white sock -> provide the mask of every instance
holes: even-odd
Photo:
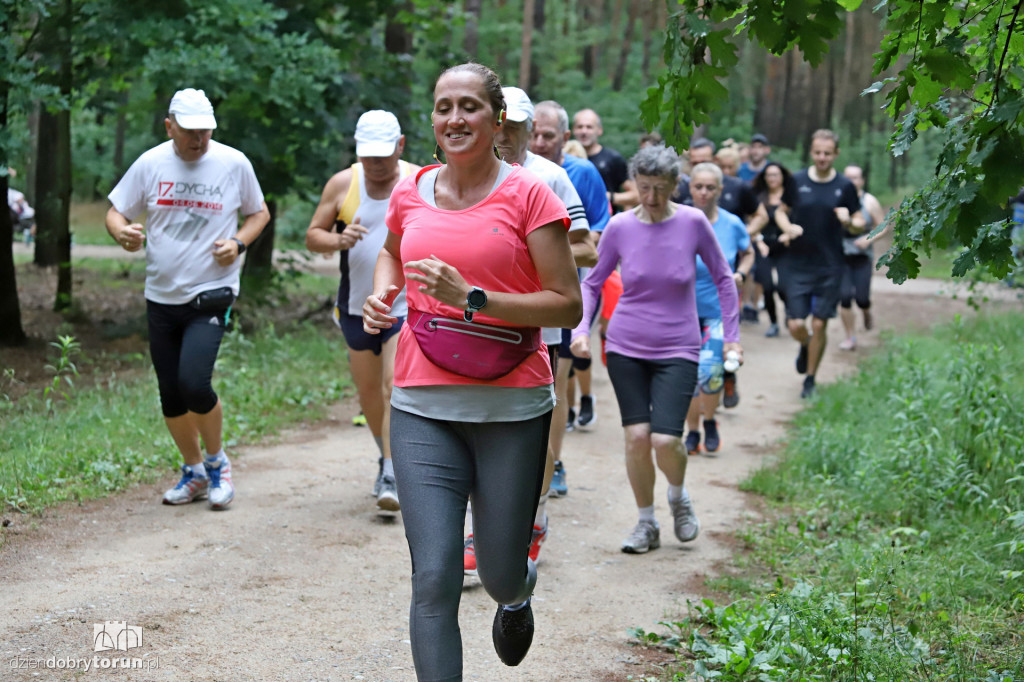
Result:
[[[654,505],[642,508],[638,508],[639,518],[640,521],[644,521],[655,522]]]
[[[684,485],[682,491],[682,497],[685,501],[689,501],[690,500],[690,496]]]
[[[472,504],[470,501],[467,505],[466,519],[465,524],[467,531],[468,536],[473,534],[473,523],[472,508]]]
[[[540,498],[535,516],[535,526],[542,528],[546,527],[547,522],[546,511],[545,511],[548,494],[544,493]]]
[[[668,488],[668,497],[669,501],[678,501],[683,497],[684,493],[684,486],[682,485],[677,486],[669,485]]]
[[[207,462],[212,464],[217,462],[222,461],[226,458],[226,454],[222,448],[216,453],[206,453],[205,458]]]
[[[382,464],[382,476],[394,477],[394,471],[393,462],[391,458],[384,458]]]
[[[504,610],[512,612],[520,610],[524,608],[530,604],[530,599],[528,599],[521,604],[511,605],[503,605]]]
[[[382,456],[383,456],[384,452],[383,445],[383,440],[381,436],[373,436],[374,440]]]
[[[208,473],[203,463],[198,464],[190,465],[190,468],[195,478],[208,478]]]

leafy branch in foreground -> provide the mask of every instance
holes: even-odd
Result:
[[[932,180],[901,203],[888,217],[894,232],[894,245],[881,261],[896,283],[919,275],[918,254],[957,245],[964,248],[951,270],[959,278],[980,265],[1001,280],[1013,269],[1008,204],[1024,184],[1024,26],[1024,0],[947,2],[943,0],[882,1],[874,9],[885,14],[885,33],[874,64],[875,75],[897,71],[863,90],[865,96],[885,91],[885,110],[895,125],[888,147],[895,157],[905,153],[923,130],[935,129],[943,140]],[[650,129],[661,127],[669,143],[685,145],[687,135],[726,103],[726,92],[718,81],[737,60],[733,35],[744,35],[778,56],[796,47],[811,64],[818,65],[843,24],[843,13],[858,9],[862,0],[668,0],[671,14],[664,52],[666,70],[641,104],[642,121]]]

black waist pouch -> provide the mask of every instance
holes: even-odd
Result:
[[[231,306],[235,300],[235,295],[230,287],[223,287],[202,292],[195,297],[189,304],[193,308],[202,312],[207,312],[224,310]]]

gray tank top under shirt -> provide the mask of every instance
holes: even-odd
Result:
[[[480,423],[493,421],[498,422],[525,421],[544,414],[553,408],[555,400],[553,383],[545,386],[524,388],[473,384],[469,385],[442,385],[403,387],[395,386],[392,391],[391,405],[398,409],[432,419]],[[423,173],[416,186],[422,199],[429,205],[436,208],[434,188],[440,167]],[[514,171],[513,167],[503,161],[491,193]]]

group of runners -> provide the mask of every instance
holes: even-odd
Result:
[[[340,253],[340,279],[332,318],[343,336],[362,414],[379,453],[372,493],[382,513],[402,512],[414,570],[410,623],[414,659],[419,679],[462,679],[458,607],[464,574],[476,575],[498,605],[492,632],[497,653],[507,665],[519,664],[533,638],[532,594],[540,552],[551,526],[546,501],[569,492],[563,447],[566,431],[595,424],[590,339],[599,328],[602,357],[616,395],[624,434],[626,475],[638,508],[636,524],[620,546],[634,555],[658,548],[661,541],[653,494],[658,470],[666,477],[673,533],[681,543],[698,538],[700,522],[685,482],[687,455],[722,447],[715,411],[739,403],[735,366],[742,362],[741,317],[756,322],[758,294],[772,321],[765,336],[779,335],[773,293],[784,294],[788,332],[798,343],[797,371],[805,375],[803,396],[812,395],[825,344],[826,326],[841,301],[859,306],[870,329],[870,229],[883,220],[856,167],[837,173],[838,137],[823,129],[811,136],[811,168],[793,173],[771,160],[768,139],[756,134],[745,150],[719,150],[707,139],[694,140],[684,157],[649,134],[629,160],[602,143],[601,117],[589,108],[570,114],[555,100],[535,102],[520,88],[502,87],[495,73],[476,63],[444,70],[435,84],[432,116],[436,163],[421,167],[403,160],[405,139],[397,116],[381,109],[362,113],[355,128],[355,163],[328,179],[307,231],[306,244],[313,253]],[[210,140],[216,125],[212,105],[200,89],[175,93],[165,123],[169,140],[141,156],[111,193],[107,230],[126,251],[147,250],[146,293],[151,349],[165,420],[183,459],[181,480],[162,497],[167,505],[207,498],[212,509],[224,509],[235,499],[230,462],[222,447],[222,406],[211,385],[212,367],[238,291],[240,256],[270,218],[252,166],[241,152]],[[856,347],[852,330],[843,347]]]

